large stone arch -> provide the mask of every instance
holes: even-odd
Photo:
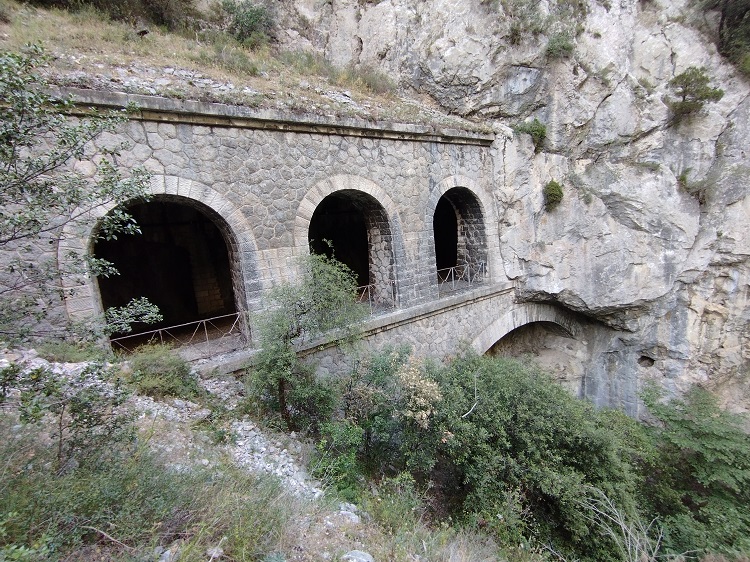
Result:
[[[430,193],[425,209],[424,221],[428,228],[430,242],[429,247],[431,263],[435,263],[435,242],[431,227],[437,206],[441,198],[450,190],[456,188],[463,188],[470,192],[476,199],[482,212],[487,248],[487,275],[490,280],[496,281],[502,269],[500,260],[498,228],[492,199],[475,181],[465,176],[455,175],[446,178],[436,185]]]
[[[475,337],[471,344],[472,349],[481,354],[487,352],[495,343],[515,329],[534,322],[551,322],[559,326],[574,338],[581,334],[582,328],[579,322],[571,313],[553,305],[538,303],[525,303],[514,306],[499,318],[494,321]]]
[[[172,201],[188,204],[201,204],[195,208],[203,207],[216,219],[217,225],[224,234],[233,265],[232,278],[238,310],[247,310],[255,302],[259,302],[262,289],[257,272],[256,256],[257,249],[250,225],[246,219],[242,208],[211,187],[196,181],[180,177],[159,175],[152,178],[147,191],[151,196],[164,197]],[[70,321],[84,321],[103,312],[95,280],[89,276],[67,275],[61,279],[65,297],[65,305]],[[112,202],[100,206],[84,219],[65,226],[58,249],[58,259],[62,262],[71,251],[83,255],[92,250],[98,221],[117,206]]]
[[[405,261],[405,253],[403,232],[397,205],[383,188],[371,180],[353,175],[337,175],[317,183],[307,192],[300,203],[295,217],[294,230],[294,254],[299,256],[309,254],[308,234],[313,216],[318,206],[327,197],[338,192],[345,192],[350,191],[362,193],[371,197],[381,206],[389,225],[393,258],[393,280],[396,285],[396,293],[398,302],[405,294],[405,277],[401,268]]]

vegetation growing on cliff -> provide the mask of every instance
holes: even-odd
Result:
[[[746,75],[750,75],[750,0],[696,0],[698,5],[705,11],[719,11],[717,35],[718,33],[718,46],[719,52],[730,60]]]
[[[669,81],[668,86],[674,93],[676,99],[670,100],[668,104],[676,121],[680,121],[688,116],[696,114],[709,102],[719,101],[724,96],[724,91],[710,85],[710,78],[705,68],[689,67],[688,69],[677,75]]]

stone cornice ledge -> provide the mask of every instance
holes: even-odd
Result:
[[[163,97],[73,88],[58,88],[55,93],[62,96],[70,96],[79,108],[92,107],[106,109],[123,108],[133,104],[139,109],[129,118],[168,123],[182,123],[205,126],[257,129],[291,132],[424,142],[489,146],[495,141],[495,134],[476,133],[452,128],[443,128],[421,125],[369,121],[353,118],[338,118],[308,114],[295,114],[265,109],[261,110],[242,106],[165,98]]]

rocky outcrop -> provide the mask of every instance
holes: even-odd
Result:
[[[555,302],[607,326],[607,336],[597,335],[589,369],[604,371],[604,378],[656,379],[672,393],[697,382],[718,390],[735,410],[750,409],[750,313],[749,164],[745,153],[750,127],[750,85],[716,51],[707,33],[711,17],[699,14],[688,0],[590,0],[584,14],[561,14],[554,0],[540,4],[536,23],[505,14],[524,2],[433,0],[297,0],[280,7],[280,19],[290,28],[278,35],[287,48],[316,49],[338,65],[373,66],[398,79],[401,86],[452,113],[493,122],[497,131],[494,182],[504,274],[518,282],[520,300]],[[704,67],[725,96],[689,119],[676,123],[669,114],[669,80],[692,66]],[[547,125],[545,149],[536,152],[528,135],[515,134],[508,128],[533,117]],[[544,210],[542,188],[552,178],[564,185],[564,202],[551,213]],[[560,34],[572,40],[573,52],[560,58],[549,57],[548,40]],[[306,30],[293,23],[307,21]]]

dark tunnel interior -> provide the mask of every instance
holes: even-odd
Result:
[[[436,207],[433,219],[434,240],[435,242],[436,266],[439,271],[440,270],[456,266],[458,258],[458,222],[456,212],[452,203],[444,196],[440,198]]]
[[[339,261],[347,265],[356,274],[358,286],[362,286],[370,284],[369,263],[369,250],[366,217],[364,212],[351,198],[344,195],[333,194],[324,198],[315,211],[310,222],[309,233],[309,241],[311,252],[335,257]]]
[[[142,234],[122,235],[115,240],[99,240],[95,243],[94,256],[111,261],[119,272],[119,276],[99,277],[98,281],[103,307],[124,306],[135,297],[146,297],[160,308],[164,321],[147,329],[184,323],[236,312],[229,255],[224,237],[215,223],[203,213],[191,206],[169,201],[157,200],[132,206],[127,209],[136,220]]]

